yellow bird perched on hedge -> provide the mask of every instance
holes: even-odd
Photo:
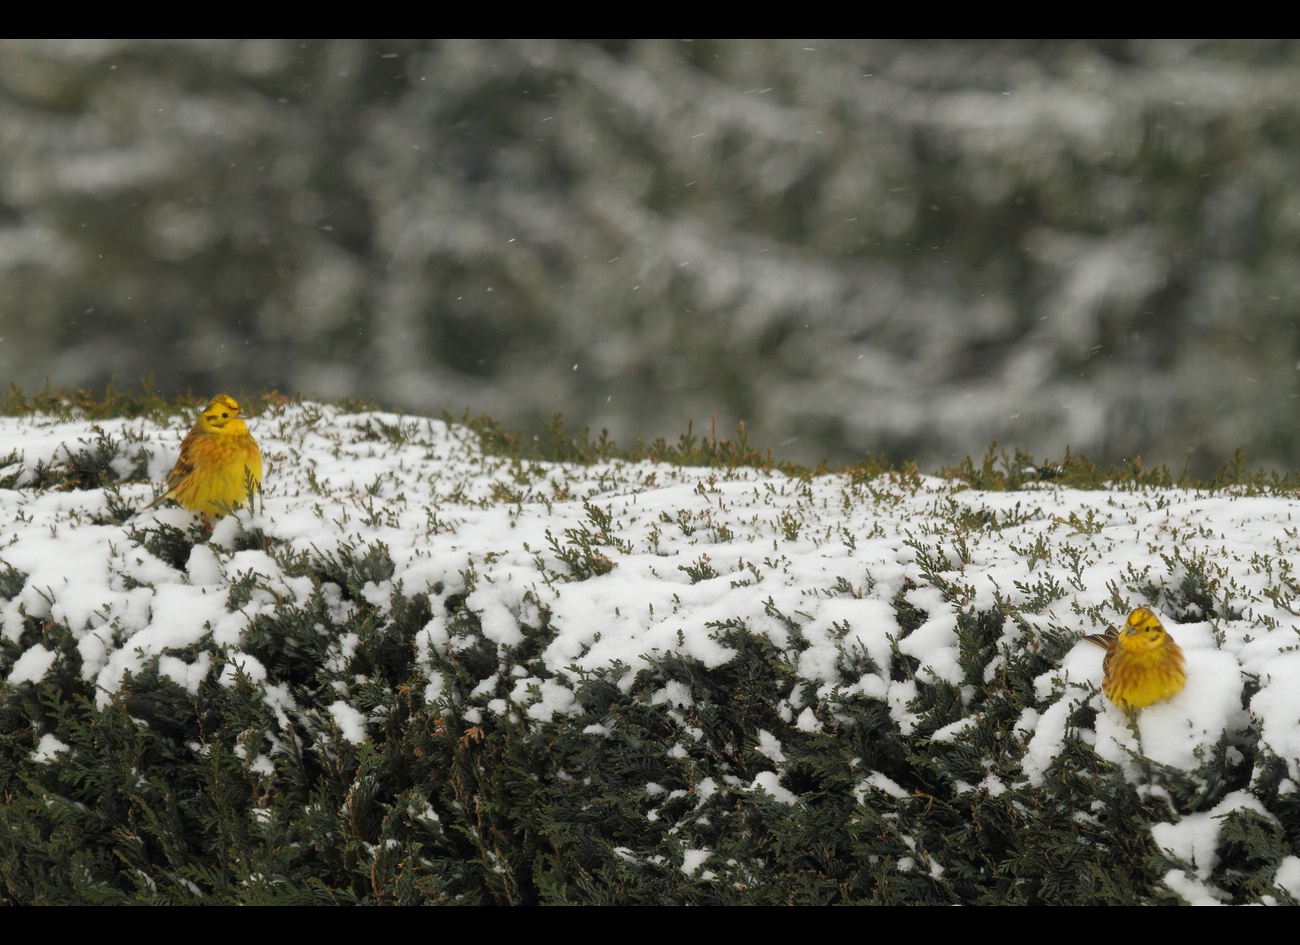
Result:
[[[188,510],[202,513],[205,520],[223,515],[237,504],[251,504],[252,492],[260,490],[262,463],[260,452],[247,427],[240,405],[226,394],[218,394],[202,411],[181,444],[179,457],[166,482],[166,491],[147,506],[151,508],[169,498]]]
[[[1106,650],[1103,665],[1104,672],[1103,691],[1112,703],[1129,712],[1171,697],[1184,688],[1186,675],[1182,651],[1163,626],[1153,610],[1145,606],[1132,610],[1122,631],[1110,626],[1103,634],[1084,635],[1085,640]]]

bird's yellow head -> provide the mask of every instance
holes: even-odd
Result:
[[[234,435],[247,434],[248,430],[239,404],[227,394],[219,394],[205,407],[198,419],[196,426],[204,432],[219,435]]]
[[[1133,610],[1127,619],[1125,626],[1119,636],[1119,644],[1128,651],[1146,651],[1159,649],[1168,645],[1169,638],[1165,629],[1156,615],[1150,608],[1144,606]]]

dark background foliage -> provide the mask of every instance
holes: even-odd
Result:
[[[1277,42],[317,41],[3,42],[0,53],[0,377],[23,386],[133,384],[150,374],[159,392],[275,387],[328,397],[360,396],[424,413],[472,408],[533,431],[556,412],[627,441],[745,419],[753,436],[791,459],[849,461],[880,451],[930,467],[983,451],[991,439],[1051,456],[1069,446],[1107,463],[1133,454],[1205,475],[1241,446],[1253,462],[1300,467],[1295,438],[1300,206],[1293,181],[1300,162],[1300,46]]]

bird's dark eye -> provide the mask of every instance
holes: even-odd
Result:
[[[222,418],[228,418],[229,414],[226,412],[221,413]]]

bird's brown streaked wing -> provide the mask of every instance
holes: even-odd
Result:
[[[1109,650],[1113,642],[1118,636],[1119,632],[1115,626],[1108,626],[1105,631],[1099,634],[1088,634],[1083,636],[1082,639],[1105,650]]]

